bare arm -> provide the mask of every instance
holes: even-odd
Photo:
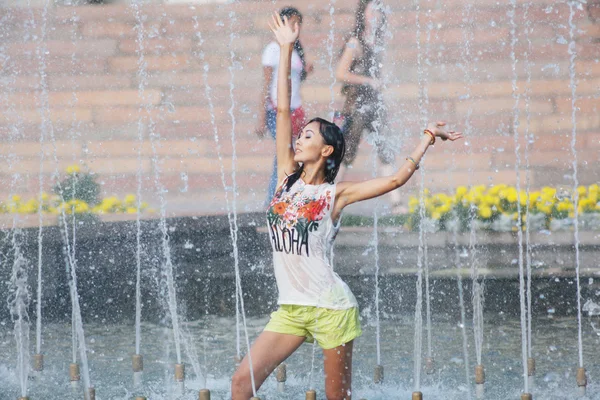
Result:
[[[353,203],[372,198],[377,197],[403,186],[412,176],[416,169],[412,161],[406,160],[394,175],[390,176],[377,178],[361,182],[341,182],[337,185],[336,202],[333,213],[334,219],[338,217],[344,207]],[[435,124],[429,124],[428,129],[443,140],[449,139],[452,141],[462,138],[462,133],[452,131],[446,132],[440,128],[446,124],[442,122]],[[418,164],[429,147],[432,138],[428,135],[423,135],[417,146],[409,156]]]
[[[336,79],[344,83],[350,84],[367,85],[377,85],[376,80],[372,78],[350,72],[350,68],[354,59],[360,56],[361,52],[360,43],[356,38],[351,38],[346,44],[336,70]]]
[[[284,179],[286,173],[290,174],[297,169],[298,165],[294,160],[294,155],[292,143],[291,100],[291,81],[290,77],[291,69],[291,60],[294,44],[298,37],[299,33],[298,25],[291,27],[286,16],[283,20],[276,14],[274,14],[270,26],[280,46],[280,55],[277,82],[277,103],[276,136],[277,166],[278,183]]]
[[[263,69],[263,86],[261,94],[259,103],[258,118],[258,124],[256,130],[257,135],[262,138],[264,135],[267,128],[266,125],[266,118],[265,114],[266,106],[266,102],[269,95],[269,90],[271,82],[273,68],[265,66]]]

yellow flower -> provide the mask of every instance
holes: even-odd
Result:
[[[540,196],[540,192],[535,191],[530,193],[530,203],[535,203]]]
[[[555,188],[545,187],[543,187],[541,191],[542,192],[542,196],[546,195],[548,197],[552,198],[556,196],[556,192],[557,192]]]
[[[468,189],[464,186],[458,186],[456,190],[456,198],[459,199],[465,196],[468,191]]]
[[[552,206],[544,205],[546,204],[540,204],[542,205],[538,205],[538,210],[543,213],[547,215],[550,215],[552,211]]]
[[[488,206],[482,206],[480,207],[479,208],[478,213],[481,218],[488,219],[492,216],[492,211],[490,207]]]
[[[511,187],[511,188],[508,189],[506,194],[506,198],[510,203],[514,203],[517,201],[517,197],[518,198],[516,189]]]
[[[438,210],[443,216],[443,214],[447,214],[451,209],[451,205],[447,204],[444,204],[439,207],[438,206]]]
[[[579,196],[585,196],[587,193],[587,188],[584,186],[579,186],[577,189]]]
[[[503,184],[499,184],[494,186],[493,186],[489,189],[488,193],[492,195],[498,195],[500,191],[501,191],[507,188],[507,185]]]
[[[438,220],[441,218],[441,214],[440,213],[436,211],[437,212],[433,212],[431,215],[433,219]]]
[[[79,200],[76,203],[75,208],[75,212],[78,213],[85,213],[90,211],[90,207],[89,206],[85,201]]]
[[[526,206],[527,204],[527,193],[526,193],[523,191],[522,190],[520,194],[519,192],[519,202],[521,205],[522,206]]]
[[[79,165],[75,164],[68,166],[66,169],[67,174],[72,175],[80,172],[80,168]]]
[[[135,214],[137,213],[137,209],[133,207],[127,207],[126,209],[126,213],[131,214]]]
[[[492,195],[490,194],[488,194],[484,196],[483,200],[486,204],[498,206],[500,202],[500,198]]]
[[[132,204],[136,202],[136,196],[132,194],[125,195],[124,202],[128,204]]]
[[[574,210],[574,205],[568,200],[564,200],[560,202],[559,202],[556,207],[558,212],[570,211]]]
[[[18,203],[21,201],[21,196],[17,195],[13,195],[12,198],[13,202]]]

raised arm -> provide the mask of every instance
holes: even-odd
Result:
[[[379,82],[373,78],[353,73],[350,70],[353,60],[361,55],[362,51],[360,43],[354,36],[348,40],[344,49],[336,70],[336,80],[349,84],[378,86]]]
[[[393,176],[381,177],[361,182],[341,182],[337,184],[336,202],[334,210],[334,215],[336,218],[345,206],[354,203],[383,195],[402,186],[411,178],[415,171],[423,156],[431,144],[433,138],[428,134],[424,134],[416,147],[407,159]],[[439,122],[435,124],[430,123],[427,129],[434,135],[444,140],[449,140],[453,141],[462,138],[462,133],[452,131],[446,132],[443,128],[446,122]]]
[[[298,37],[299,30],[297,25],[292,28],[289,24],[286,16],[283,20],[276,14],[274,14],[270,26],[280,46],[280,55],[277,82],[277,103],[276,136],[277,168],[278,182],[281,182],[287,174],[290,174],[296,170],[298,166],[294,159],[294,153],[292,143],[292,128],[290,104],[291,100],[291,81],[290,77],[291,69],[291,58],[294,44]]]

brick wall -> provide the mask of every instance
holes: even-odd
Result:
[[[225,172],[226,184],[231,186],[232,156],[236,152],[235,169],[239,195],[238,210],[253,211],[262,207],[275,145],[271,139],[258,140],[253,131],[262,77],[260,57],[263,46],[272,38],[267,26],[269,12],[290,2],[240,1],[233,4],[183,5],[146,5],[138,8],[143,24],[143,53],[139,49],[135,8],[125,5],[35,8],[0,8],[0,142],[3,167],[0,171],[0,199],[16,192],[28,198],[39,190],[40,172],[47,191],[54,184],[55,172],[77,161],[97,172],[105,194],[136,193],[138,171],[142,171],[144,198],[157,206],[156,185],[164,187],[170,213],[219,213],[225,207],[220,165]],[[516,183],[514,126],[518,124],[521,165],[525,163],[525,144],[529,144],[529,159],[532,185],[572,185],[572,110],[569,62],[569,5],[547,1],[518,2],[515,17],[517,40],[515,48],[518,106],[513,95],[512,80],[510,4],[493,0],[436,2],[423,0],[418,13],[412,1],[388,0],[391,32],[385,62],[390,135],[401,160],[416,142],[423,118],[449,120],[469,136],[463,143],[437,145],[427,156],[426,185],[435,190],[462,184]],[[600,120],[600,28],[585,8],[574,10],[576,103],[578,176],[582,185],[600,181]],[[355,1],[336,1],[332,22],[327,2],[311,0],[295,3],[305,15],[302,37],[309,59],[315,62],[315,73],[307,80],[302,92],[308,115],[328,115],[333,98],[333,108],[340,108],[339,84],[332,86],[332,73],[343,38],[353,24]],[[371,146],[365,143],[348,178],[361,179],[372,176]],[[211,114],[203,82],[205,72],[210,83]],[[222,165],[217,154],[212,116],[221,146]],[[139,76],[141,55],[146,76]],[[140,131],[144,140],[138,157]],[[417,17],[421,32],[417,42]],[[530,141],[524,138],[528,126]]]

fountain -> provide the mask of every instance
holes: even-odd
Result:
[[[251,344],[277,305],[263,205],[273,146],[253,136],[260,50],[269,36],[265,25],[274,4],[244,1],[171,4],[135,0],[129,4],[59,5],[50,2],[0,5],[0,158],[6,168],[0,172],[0,281],[7,283],[0,320],[0,397],[10,399],[116,398],[179,398],[204,400],[229,398],[230,377]],[[523,399],[597,397],[600,387],[588,378],[597,372],[592,362],[598,349],[597,315],[583,316],[582,301],[598,302],[598,267],[589,261],[600,256],[593,184],[600,182],[597,162],[597,23],[591,2],[481,4],[467,0],[450,4],[410,3],[385,0],[391,29],[384,68],[390,131],[403,132],[401,152],[411,147],[420,126],[433,117],[449,120],[466,133],[465,145],[454,148],[437,143],[404,193],[420,192],[417,208],[411,216],[390,216],[379,200],[351,206],[344,213],[333,264],[360,301],[364,335],[354,343],[353,397],[372,400],[394,398],[433,399]],[[302,91],[309,116],[334,114],[341,99],[333,68],[355,8],[350,3],[335,1],[304,5],[303,44],[316,67]],[[305,345],[282,364],[260,389],[253,385],[253,398],[316,398],[323,394],[322,354],[315,345]],[[462,197],[451,194],[453,207],[464,199],[488,196],[476,186],[497,187],[505,183],[516,187],[516,203],[503,191],[486,221],[480,202],[468,201],[436,220],[429,192],[457,193],[457,187],[466,186]],[[69,202],[88,176],[97,183],[103,197],[133,195],[117,215],[101,198],[95,212],[81,213],[76,202]],[[368,179],[377,171],[375,154],[366,142],[346,179]],[[542,201],[567,204],[565,210],[544,216],[536,191],[547,185],[556,190]],[[82,163],[81,172],[64,174],[66,166]],[[511,214],[497,215],[498,207],[511,203]]]

